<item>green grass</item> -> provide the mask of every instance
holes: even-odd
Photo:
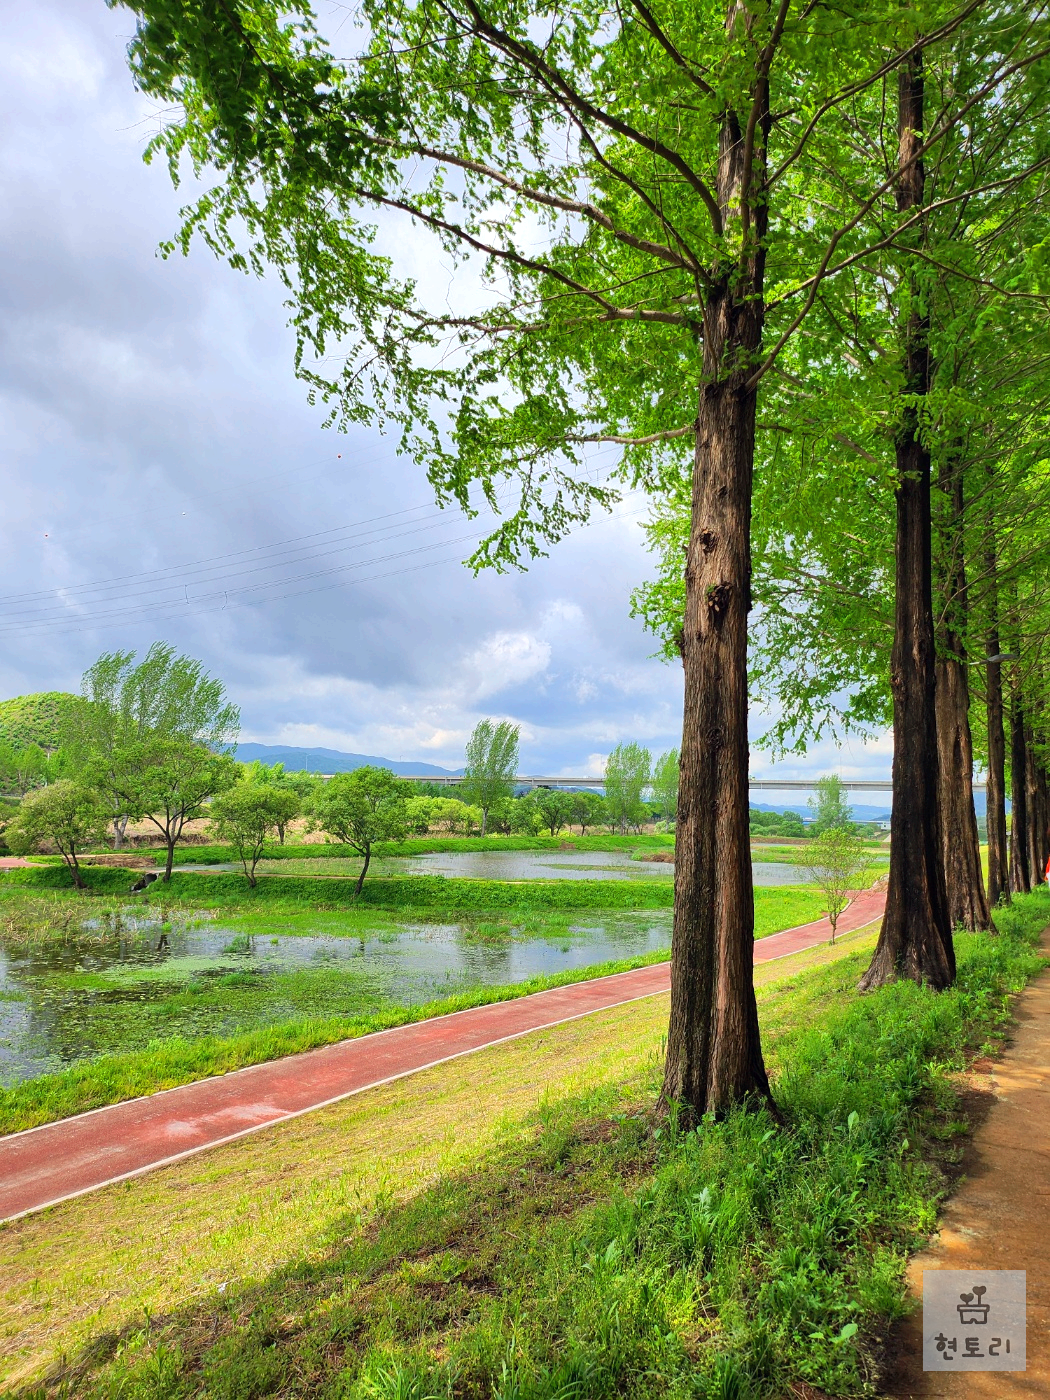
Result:
[[[870,1395],[887,1329],[905,1308],[904,1264],[933,1226],[961,1134],[957,1076],[971,1055],[995,1052],[1010,1017],[1010,996],[1043,965],[1034,944],[1050,913],[1045,889],[1000,913],[1001,936],[960,936],[958,984],[942,995],[903,982],[862,998],[854,991],[866,952],[788,979],[762,1001],[762,1021],[782,1123],[761,1112],[738,1112],[687,1133],[650,1116],[659,1066],[625,1065],[625,1077],[540,1104],[529,1132],[481,1153],[476,1161],[427,1184],[407,1200],[350,1209],[308,1232],[312,1246],[266,1273],[240,1277],[158,1317],[146,1313],[99,1337],[72,1364],[58,1365],[39,1394],[179,1400],[189,1396],[434,1400],[589,1400],[616,1394],[634,1400],[763,1400],[812,1387],[827,1395]]]
[[[185,957],[150,968],[134,965],[92,973],[75,959],[35,977],[30,999],[43,1020],[53,1023],[67,1066],[0,1090],[0,1133],[16,1131],[111,1103],[388,1027],[666,959],[666,950],[624,960],[598,961],[580,969],[511,985],[454,986],[444,995],[440,978],[424,978],[394,995],[378,972],[346,966],[246,970]],[[616,927],[639,902],[622,900],[623,887],[609,882],[549,882],[545,891],[560,896],[564,886],[585,898],[597,890],[609,895],[604,907],[552,908],[532,898],[533,883],[512,886],[428,877],[376,884],[451,893],[454,902],[421,908],[379,907],[363,901],[347,908],[317,901],[317,882],[272,881],[273,887],[304,885],[310,898],[260,899],[238,877],[184,875],[173,880],[171,892],[153,892],[149,905],[160,920],[178,909],[219,913],[232,938],[320,935],[373,940],[398,935],[412,922],[454,921],[461,940],[503,949],[515,940],[544,939],[567,945],[586,945],[588,919]],[[103,937],[113,912],[108,901],[72,893],[64,871],[49,869],[0,878],[0,933],[9,944],[29,945],[83,939],[79,921],[97,915]],[[756,933],[760,937],[818,916],[822,900],[815,890],[779,887],[756,891]],[[113,885],[113,870],[89,872],[97,893]],[[517,901],[492,908],[509,890]],[[455,901],[465,892],[483,898]]]
[[[211,874],[176,873],[168,884],[156,883],[141,895],[142,902],[175,907],[242,909],[276,907],[326,909],[345,908],[395,910],[407,916],[417,912],[518,912],[566,910],[651,910],[672,908],[673,890],[671,881],[654,879],[634,881],[564,880],[490,881],[428,875],[383,877],[368,880],[357,898],[354,880],[268,877],[251,891],[241,875],[223,872]],[[756,931],[770,931],[766,913],[788,911],[790,916],[775,927],[784,928],[816,917],[823,904],[815,887],[781,886],[755,889]],[[4,872],[0,877],[0,890],[52,891],[72,889],[72,880],[64,867],[50,866]],[[129,891],[129,872],[99,867],[83,870],[89,893],[112,896]]]
[[[569,832],[557,835],[462,837],[434,835],[409,838],[404,841],[376,843],[375,854],[382,856],[413,856],[431,853],[472,852],[558,851],[570,846],[582,851],[674,850],[674,836],[666,834],[621,835],[591,832],[583,837]],[[341,843],[311,842],[267,845],[264,852],[265,858],[274,860],[311,858],[348,859],[352,853]],[[206,864],[224,863],[238,859],[233,849],[222,845],[180,846],[177,855],[179,862]],[[164,865],[164,853],[156,852],[157,864]]]

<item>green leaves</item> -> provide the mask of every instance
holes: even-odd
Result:
[[[104,802],[94,789],[66,778],[27,794],[23,799],[16,816],[6,827],[5,840],[14,853],[23,854],[37,850],[43,842],[50,842],[62,855],[73,876],[74,883],[79,889],[83,886],[77,856],[87,846],[101,839],[105,830],[108,815]]]
[[[520,726],[507,721],[494,722],[486,718],[476,725],[466,745],[466,761],[462,786],[464,799],[481,807],[483,815],[483,833],[490,808],[496,803],[511,796],[519,758]]]
[[[396,778],[389,770],[372,766],[364,766],[351,772],[337,774],[326,782],[313,799],[311,810],[316,826],[335,839],[348,845],[364,858],[365,863],[357,883],[357,893],[362,888],[374,843],[381,841],[400,841],[408,834],[407,800],[411,793],[410,785]]]
[[[212,803],[210,808],[211,826],[218,840],[235,847],[249,883],[253,888],[256,882],[255,869],[267,840],[274,831],[283,831],[285,825],[299,813],[301,804],[297,793],[290,787],[276,782],[260,783],[242,779],[222,793]]]

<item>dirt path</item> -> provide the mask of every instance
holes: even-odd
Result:
[[[669,990],[668,962],[456,1013],[341,1042],[97,1110],[0,1139],[0,1220],[14,1218],[113,1182],[123,1180],[422,1069],[534,1031]],[[825,919],[763,938],[755,944],[755,963],[782,958],[829,940],[830,928]],[[857,930],[881,916],[886,893],[880,885],[857,896],[839,921],[840,934]]]
[[[944,1376],[922,1371],[921,1309],[909,1319],[898,1344],[901,1366],[883,1393],[889,1396],[920,1400],[946,1397],[950,1400],[1010,1400],[1015,1397],[1050,1397],[1050,1072],[1050,969],[1024,990],[1016,1007],[1017,1030],[1005,1056],[977,1078],[974,1089],[991,1103],[966,1155],[964,1182],[946,1205],[936,1243],[911,1261],[909,1280],[914,1297],[921,1298],[923,1269],[1021,1269],[1027,1272],[1027,1372],[970,1372]],[[1050,928],[1043,934],[1042,949],[1050,955]]]

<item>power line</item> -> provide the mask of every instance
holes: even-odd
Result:
[[[448,546],[481,542],[477,531],[366,559],[253,583],[243,582],[268,571],[322,560],[365,544],[373,546],[434,531],[451,518],[441,509],[419,520],[418,512],[428,508],[428,502],[360,521],[241,550],[231,551],[183,565],[175,565],[68,587],[0,598],[0,602],[25,603],[0,622],[0,634],[105,630],[143,620],[162,621],[240,606],[254,606],[342,586],[352,586],[454,560],[436,560],[359,579],[336,578],[332,583],[254,598],[248,596],[338,575]],[[91,607],[115,601],[114,590],[138,583],[135,599],[122,606],[91,612],[72,626],[71,607]],[[185,607],[169,596],[145,603],[150,594],[170,594],[181,589],[185,597]],[[190,586],[208,585],[211,591],[190,597]],[[602,468],[591,468],[584,476],[600,478]],[[491,517],[494,509],[486,504],[478,514]],[[512,492],[510,482],[499,496]]]

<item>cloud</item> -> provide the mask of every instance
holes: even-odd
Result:
[[[523,574],[474,576],[461,565],[481,527],[435,507],[424,473],[376,430],[327,433],[292,372],[293,340],[277,279],[238,275],[200,248],[165,261],[156,254],[194,188],[172,191],[162,162],[146,168],[141,157],[157,113],[134,89],[124,63],[129,14],[76,0],[40,0],[9,10],[0,58],[0,606],[0,695],[78,686],[81,673],[104,648],[144,649],[159,636],[206,662],[241,707],[245,738],[332,747],[460,765],[464,740],[479,717],[492,712],[522,724],[524,764],[533,771],[592,771],[619,740],[638,739],[657,752],[679,742],[682,670],[652,659],[655,643],[629,614],[630,592],[650,571],[635,497],[557,546]],[[396,231],[416,273],[453,301],[485,295],[475,271],[454,280],[424,237],[399,222]],[[616,453],[600,448],[592,462],[607,470]]]
[[[549,642],[525,632],[514,633],[501,631],[486,638],[482,644],[471,653],[464,666],[465,675],[477,677],[472,688],[474,700],[479,701],[542,676],[548,669],[552,654],[552,648]]]

